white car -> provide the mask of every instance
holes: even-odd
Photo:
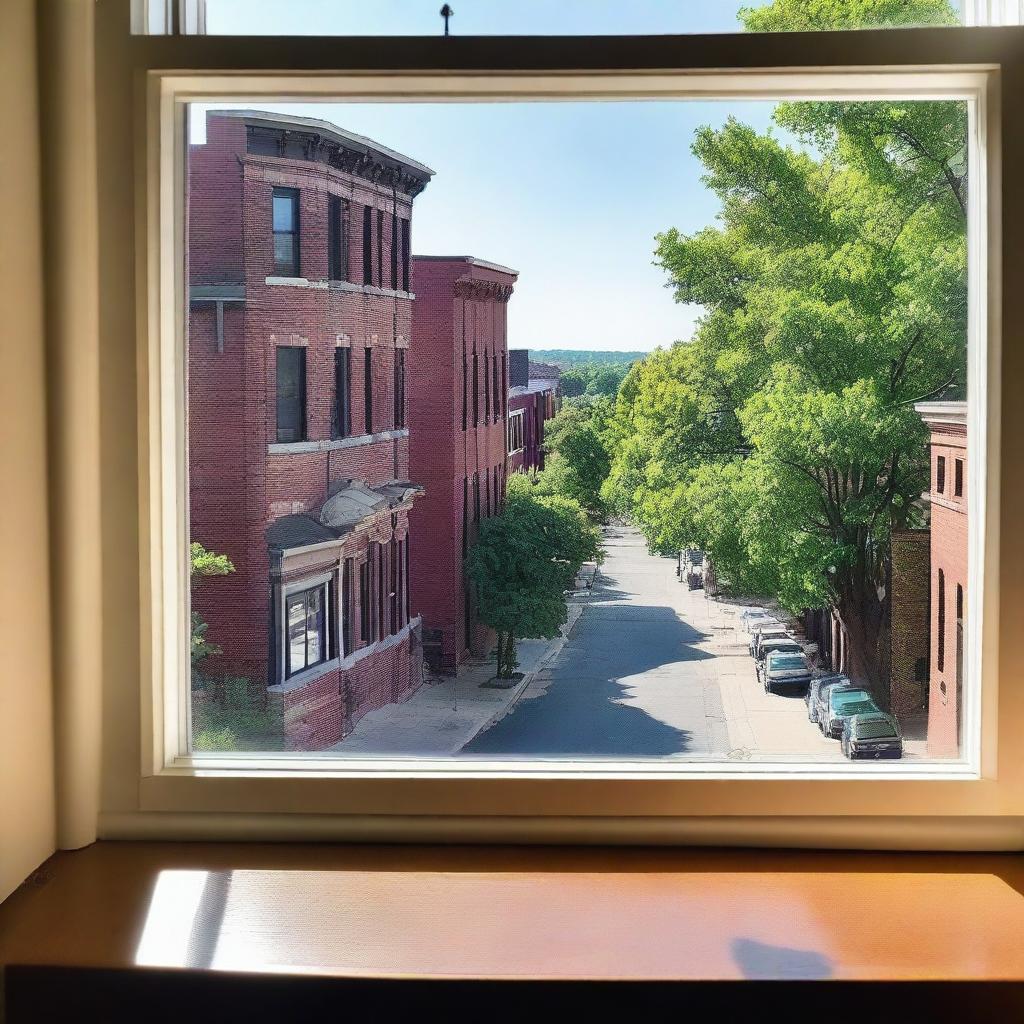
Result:
[[[752,634],[758,631],[757,630],[781,625],[778,619],[774,617],[771,613],[763,609],[750,609],[741,614],[741,621],[747,633]]]

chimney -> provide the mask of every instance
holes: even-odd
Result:
[[[526,387],[529,383],[529,349],[508,349],[509,363],[509,387]]]

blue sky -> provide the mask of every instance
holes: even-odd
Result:
[[[700,181],[701,168],[689,149],[700,125],[720,126],[730,114],[764,131],[770,124],[770,103],[634,102],[615,103],[373,104],[263,105],[267,109],[319,117],[369,137],[431,166],[438,173],[414,206],[412,240],[416,253],[473,255],[519,269],[520,278],[509,308],[509,341],[514,347],[647,350],[690,337],[700,308],[675,304],[663,271],[652,264],[656,233],[671,227],[690,233],[714,222],[719,206]],[[737,32],[740,0],[454,0],[453,32],[461,34]],[[437,0],[208,0],[208,32],[259,34],[433,34],[440,30]]]

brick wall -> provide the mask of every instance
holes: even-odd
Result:
[[[413,261],[414,314],[410,388],[410,463],[412,476],[427,488],[410,515],[414,544],[429,546],[430,558],[417,560],[411,572],[413,606],[423,617],[424,637],[436,668],[451,673],[468,654],[483,655],[494,645],[491,632],[476,622],[463,568],[463,519],[465,511],[467,547],[476,539],[474,476],[478,479],[481,521],[497,513],[505,497],[508,375],[506,312],[515,274],[462,258],[445,259],[416,257]]]
[[[891,539],[890,582],[891,647],[890,668],[890,711],[902,720],[923,709],[927,698],[927,680],[929,657],[930,555],[931,534],[929,530],[893,531]]]

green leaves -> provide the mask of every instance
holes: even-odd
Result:
[[[705,183],[721,201],[717,223],[687,236],[672,227],[657,236],[655,262],[664,268],[677,300],[705,307],[694,339],[635,364],[619,392],[612,428],[614,459],[601,495],[611,506],[634,517],[657,548],[705,547],[733,588],[776,597],[792,610],[829,601],[847,613],[875,623],[890,530],[915,523],[915,503],[927,481],[926,432],[912,404],[965,379],[966,337],[966,109],[953,102],[781,103],[774,114],[782,134],[761,134],[735,120],[697,132],[692,149],[706,167]],[[945,0],[777,0],[740,16],[751,31],[786,31],[955,22]]]
[[[466,564],[467,572],[477,591],[479,619],[495,630],[513,637],[555,637],[566,620],[565,591],[571,588],[583,562],[600,559],[600,535],[577,502],[561,496],[537,497],[511,481],[505,507],[499,516],[483,521],[477,543],[470,550]]]

